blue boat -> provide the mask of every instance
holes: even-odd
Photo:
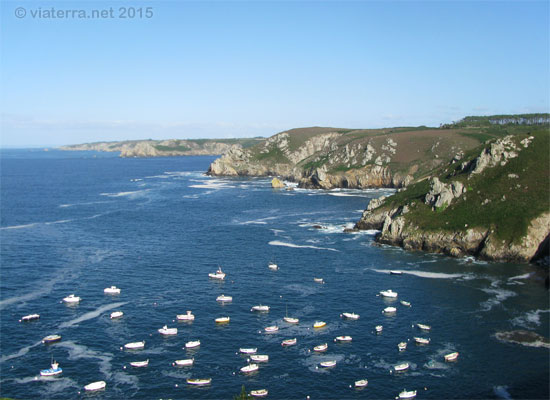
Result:
[[[59,363],[58,363],[55,361],[54,360],[51,364],[51,368],[42,370],[40,371],[40,375],[43,376],[52,376],[57,375],[62,373],[62,369],[60,368],[59,367]]]

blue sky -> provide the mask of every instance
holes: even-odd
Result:
[[[431,1],[427,2],[321,1],[215,1],[118,1],[76,2],[3,1],[1,21],[1,146],[48,146],[106,140],[269,136],[285,129],[308,126],[330,126],[346,128],[366,128],[427,125],[432,127],[467,116],[509,113],[549,112],[549,95],[549,1]],[[112,10],[114,19],[49,18],[43,13],[53,7],[56,12],[70,10]],[[151,8],[153,17],[119,19],[120,7]],[[19,6],[26,12],[22,19],[15,15]]]

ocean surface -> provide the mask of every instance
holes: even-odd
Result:
[[[212,178],[203,174],[214,157],[123,159],[109,153],[20,150],[1,151],[1,247],[0,314],[1,318],[0,395],[18,399],[232,399],[245,386],[247,391],[266,388],[270,399],[394,399],[403,389],[417,390],[417,399],[549,398],[549,348],[501,342],[495,333],[523,329],[549,337],[549,296],[536,266],[492,263],[412,252],[374,243],[374,232],[342,233],[343,227],[354,226],[370,199],[392,192],[387,190],[272,190],[268,179]],[[271,358],[254,375],[240,373],[248,358],[237,353],[242,348],[254,347]],[[43,378],[38,373],[49,366],[52,356],[64,371],[59,377]],[[106,390],[91,394],[84,393],[84,385],[101,379],[107,382]],[[208,387],[193,387],[186,384],[186,378],[213,378]],[[131,352],[119,349],[127,342],[146,341],[145,349]],[[178,328],[177,336],[165,338],[156,331],[164,325]],[[196,317],[194,323],[178,323],[175,316],[191,310]],[[72,292],[83,299],[77,306],[66,306],[61,300]],[[397,301],[385,301],[378,293],[388,288],[399,293]],[[41,344],[43,336],[60,333],[62,341],[49,345]],[[174,368],[173,361],[194,357],[192,368]],[[220,265],[227,276],[223,282],[208,278]],[[187,352],[183,346],[189,340],[201,340],[200,349]],[[114,284],[122,289],[121,295],[105,295],[103,289]],[[410,370],[395,374],[391,366],[408,361]],[[22,315],[40,313],[39,321],[20,323]],[[350,387],[358,379],[368,379],[368,386],[360,391]],[[340,318],[343,311],[361,314],[356,322]],[[221,293],[233,297],[232,303],[221,305],[215,301]],[[269,313],[250,312],[252,305],[270,305]],[[128,362],[150,359],[147,368],[132,368]],[[313,354],[312,347],[328,342],[327,353]],[[443,356],[456,350],[460,354],[456,362],[445,362]],[[230,315],[230,324],[217,327],[213,319]],[[335,336],[351,335],[352,343],[334,343]],[[298,326],[282,322],[286,314],[300,319]],[[415,345],[413,337],[431,338],[430,345]],[[297,337],[297,346],[281,347],[281,341]],[[319,368],[320,361],[336,360],[335,368]],[[382,310],[389,305],[398,308],[394,315],[383,315]],[[121,320],[110,320],[111,311],[123,310]],[[279,325],[277,333],[263,333],[264,326]],[[431,332],[420,331],[415,323],[430,324]],[[314,321],[326,321],[326,328],[313,329]],[[399,353],[397,343],[407,341],[408,349]],[[278,271],[268,269],[268,262],[278,263]],[[403,270],[403,275],[390,275],[389,270]],[[375,334],[375,325],[383,325],[382,334]],[[400,300],[410,301],[411,307],[400,305]],[[324,285],[313,281],[323,277]]]

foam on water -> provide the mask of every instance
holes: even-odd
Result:
[[[488,299],[480,304],[480,311],[485,312],[490,311],[494,307],[504,302],[508,298],[518,295],[514,292],[509,290],[493,288],[487,288],[482,289],[482,291],[489,294],[494,296]]]
[[[423,278],[436,279],[450,279],[463,278],[469,275],[465,274],[455,274],[441,273],[421,271],[400,270],[403,274],[407,274]],[[381,273],[390,274],[391,270],[387,269],[372,269],[373,271]]]
[[[339,250],[332,248],[319,247],[315,246],[305,245],[298,245],[291,243],[284,242],[278,241],[271,241],[267,244],[274,246],[281,246],[295,248],[304,248],[320,250],[326,250],[330,251],[339,252]]]
[[[538,309],[536,310],[530,311],[512,319],[511,323],[518,326],[522,326],[528,328],[535,326],[540,326],[541,323],[540,318],[540,314],[545,313],[550,313],[550,310],[542,310]]]
[[[59,328],[64,328],[71,327],[80,323],[97,317],[106,311],[116,308],[122,307],[120,306],[127,304],[127,302],[120,302],[118,303],[114,303],[103,306],[93,311],[86,313],[79,317],[69,321],[63,323],[59,325]]]
[[[135,198],[143,196],[146,192],[150,191],[152,189],[144,189],[142,190],[135,191],[131,191],[112,193],[100,193],[101,196],[112,197],[126,197]]]
[[[508,400],[511,399],[512,399],[512,397],[508,391],[508,386],[494,386],[493,389],[494,394],[499,398]]]
[[[15,359],[21,357],[25,355],[29,352],[29,350],[39,345],[43,342],[39,341],[32,345],[24,347],[17,352],[13,354],[9,355],[2,355],[0,358],[0,363],[2,363],[11,359]]]

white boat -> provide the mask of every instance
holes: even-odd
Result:
[[[444,356],[445,361],[454,361],[458,358],[459,354],[458,352],[453,352]]]
[[[232,302],[232,296],[227,296],[223,294],[219,296],[216,299],[217,302]]]
[[[230,322],[230,317],[228,316],[224,316],[226,317],[219,317],[215,319],[215,323],[220,324],[225,324]]]
[[[383,330],[383,326],[381,325],[377,325],[376,327],[375,325],[375,330],[377,333],[381,333]]]
[[[284,346],[289,346],[296,345],[297,341],[297,339],[295,338],[293,339],[287,339],[282,341],[281,345]]]
[[[59,363],[56,363],[58,362],[52,360],[51,367],[52,368],[42,370],[40,371],[40,375],[43,376],[53,376],[58,375],[62,373],[62,369],[60,368],[59,367]]]
[[[107,294],[119,294],[121,293],[121,289],[116,287],[117,286],[112,286],[108,288],[106,288],[104,289],[104,293]]]
[[[398,294],[397,292],[394,292],[390,289],[386,290],[384,290],[379,292],[379,293],[382,297],[393,298],[397,298]]]
[[[279,327],[277,326],[267,326],[269,327],[265,327],[264,330],[265,332],[270,333],[275,332],[279,330]]]
[[[144,361],[140,361],[130,362],[130,365],[133,367],[139,368],[140,367],[147,367],[149,363],[149,359],[148,359]]]
[[[73,295],[75,294],[70,294],[70,295],[64,298],[63,299],[64,302],[68,304],[76,304],[80,302],[81,298],[77,296]]]
[[[410,399],[415,397],[417,392],[416,390],[412,391],[406,391],[406,389],[403,390],[403,391],[399,393],[398,398],[401,399]]]
[[[361,380],[355,381],[354,386],[357,388],[362,388],[367,386],[368,385],[368,381],[367,379],[363,379]]]
[[[110,316],[111,319],[115,319],[119,318],[123,316],[123,312],[121,311],[115,311],[111,313]]]
[[[403,272],[399,270],[390,270],[390,274],[393,275],[402,275]]]
[[[250,391],[250,395],[254,397],[264,397],[268,395],[268,390],[266,389],[260,389],[258,390],[252,390]]]
[[[56,334],[52,335],[49,335],[45,337],[42,339],[42,343],[47,344],[53,343],[61,340],[61,336]]]
[[[319,366],[325,368],[330,368],[335,366],[336,364],[336,360],[331,360],[329,361],[325,361],[320,363]]]
[[[257,371],[259,368],[260,367],[256,364],[253,363],[241,368],[240,367],[240,371],[244,373],[249,373]]]
[[[341,317],[346,319],[355,320],[359,319],[360,316],[359,315],[354,313],[349,313],[345,312],[340,315]]]
[[[419,329],[427,331],[431,330],[431,326],[424,324],[418,323],[416,324]]]
[[[299,319],[297,318],[288,317],[284,317],[283,320],[288,323],[293,324],[297,324],[299,323]]]
[[[224,280],[226,275],[222,270],[221,267],[218,267],[218,270],[214,273],[210,273],[208,274],[210,279]]]
[[[176,361],[172,364],[173,366],[184,367],[192,366],[194,363],[194,358],[190,359],[188,359],[174,360]]]
[[[326,326],[326,322],[322,321],[317,321],[313,324],[313,328],[321,328]]]
[[[313,350],[315,352],[325,352],[327,350],[328,346],[328,345],[326,342],[325,344],[319,345],[314,347]]]
[[[313,278],[314,280],[314,282],[322,284],[324,284],[324,282],[323,278]]]
[[[168,328],[167,325],[164,325],[163,328],[158,329],[158,331],[161,335],[168,336],[177,335],[178,331],[178,328]]]
[[[250,356],[250,360],[251,360],[255,362],[268,362],[269,360],[269,356],[267,355],[259,355],[255,354]]]
[[[394,371],[398,372],[405,371],[408,369],[409,369],[409,363],[405,363],[407,362],[396,365],[393,367]]]
[[[185,348],[188,349],[195,348],[200,346],[200,340],[195,340],[197,341],[190,341],[185,344]]]
[[[239,351],[240,353],[245,354],[253,354],[257,353],[257,348],[240,348]]]
[[[211,378],[203,379],[199,379],[195,378],[195,379],[188,378],[186,381],[188,384],[193,385],[201,386],[204,385],[208,385],[210,384],[212,380]]]
[[[142,342],[133,342],[125,344],[124,347],[125,349],[130,350],[143,349],[145,345],[145,341],[140,341]]]
[[[21,322],[27,322],[39,319],[40,317],[40,315],[38,314],[31,314],[29,315],[24,316],[18,321]]]
[[[429,344],[431,339],[427,338],[429,339],[418,337],[414,337],[415,342],[418,344]]]
[[[382,313],[387,314],[395,314],[397,310],[395,307],[386,307],[382,312]]]
[[[407,301],[401,300],[400,302],[403,306],[410,307],[411,305],[411,303]]]
[[[84,389],[87,391],[95,391],[104,389],[106,386],[106,382],[104,381],[96,381],[84,386]]]
[[[195,317],[192,313],[193,312],[189,310],[185,313],[187,314],[181,314],[177,315],[177,320],[182,321],[194,321]]]
[[[278,265],[272,262],[271,261],[268,265],[268,268],[272,270],[278,270]]]
[[[267,312],[271,309],[270,308],[269,306],[261,305],[256,305],[251,308],[251,311],[263,312]]]
[[[400,351],[404,351],[407,347],[407,343],[405,342],[400,342],[398,345],[398,350]]]
[[[339,336],[334,339],[335,342],[350,342],[352,341],[352,337],[350,336]]]

